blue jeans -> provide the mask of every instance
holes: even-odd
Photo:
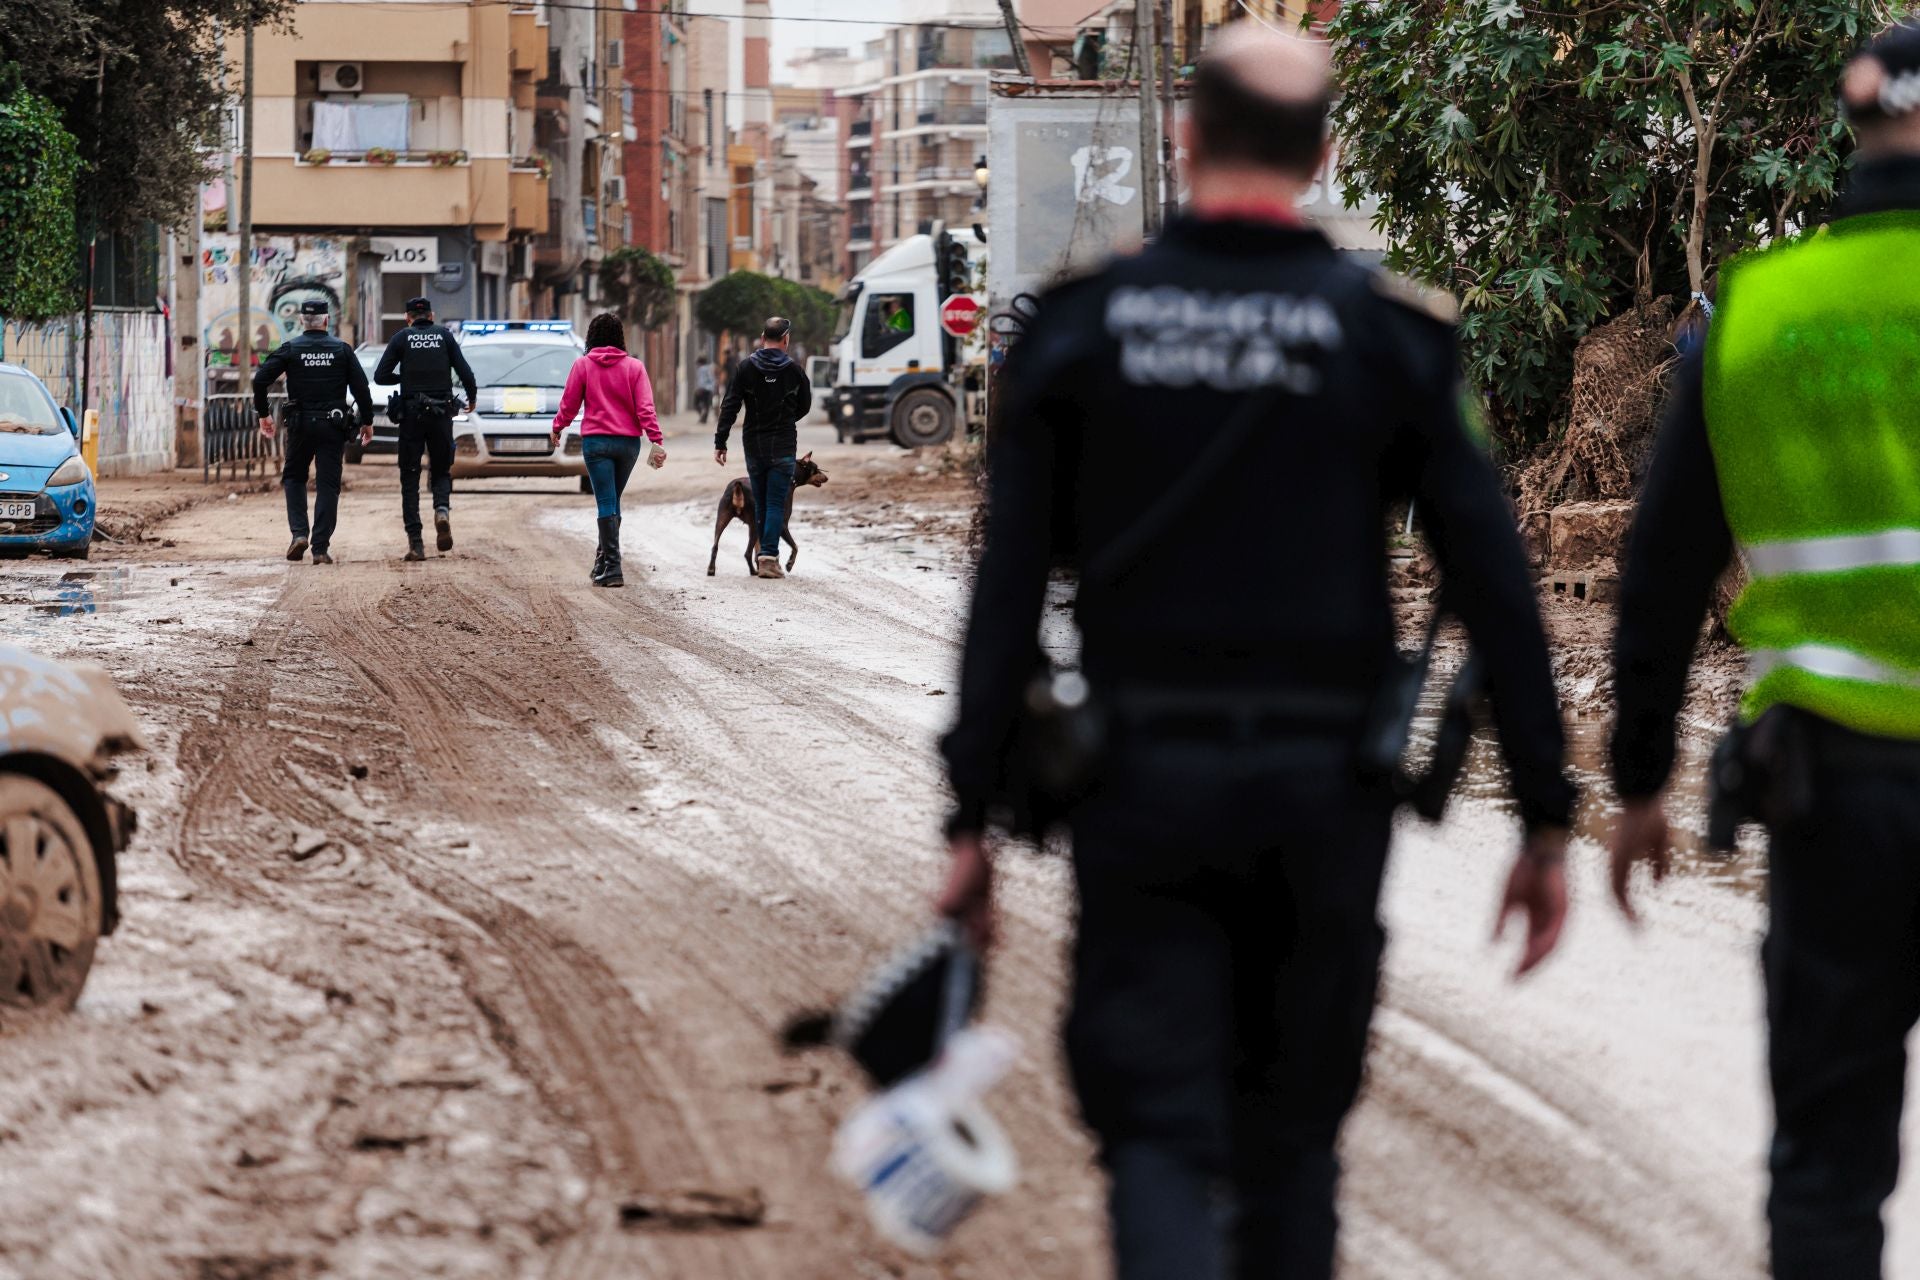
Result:
[[[620,498],[639,459],[643,443],[642,437],[605,434],[592,434],[583,437],[583,454],[600,518],[617,517],[620,513]]]
[[[756,509],[761,522],[759,537],[759,555],[778,557],[780,538],[786,527],[790,498],[797,458],[791,454],[780,457],[759,458],[749,453],[746,460]]]

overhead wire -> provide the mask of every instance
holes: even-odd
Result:
[[[901,22],[833,15],[759,14],[724,13],[656,7],[629,7],[620,0],[539,0],[538,4],[525,0],[353,0],[362,8],[416,11],[427,7],[456,8],[506,7],[532,12],[540,9],[662,16],[677,19],[709,18],[727,21],[762,22],[797,22],[874,27],[929,28],[945,30],[1004,30],[1004,24],[996,19]],[[1016,26],[1041,38],[1075,34],[1077,26],[1042,26],[1016,18]]]

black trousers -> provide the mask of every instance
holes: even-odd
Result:
[[[309,544],[315,553],[327,552],[337,521],[338,503],[341,486],[346,428],[320,416],[290,410],[287,414],[283,459],[282,483],[287,505],[289,532],[295,537],[309,537],[306,489],[310,468],[315,476],[316,490]]]
[[[1770,925],[1763,949],[1770,1031],[1769,1064],[1776,1114],[1768,1208],[1775,1280],[1878,1280],[1884,1241],[1881,1207],[1898,1179],[1907,1036],[1920,1018],[1920,770],[1913,747],[1901,747],[1877,764],[1869,741],[1815,721],[1809,752],[1811,775],[1805,814],[1774,824],[1770,861]]]
[[[398,426],[398,457],[400,473],[403,528],[410,537],[423,531],[419,503],[419,486],[423,451],[427,455],[430,465],[430,491],[435,512],[449,510],[452,489],[451,466],[453,457],[452,408],[417,401],[404,406]]]
[[[1074,854],[1080,909],[1066,1047],[1077,1093],[1110,1175],[1116,1271],[1121,1280],[1314,1280],[1332,1275],[1336,1233],[1337,1135],[1358,1091],[1384,938],[1376,909],[1390,835],[1389,807],[1356,791],[1347,746],[1330,740],[1260,744],[1138,743],[1122,748],[1099,793],[1074,820]]]

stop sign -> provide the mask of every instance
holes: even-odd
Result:
[[[946,332],[958,338],[968,337],[978,326],[981,307],[975,299],[967,295],[953,295],[940,306],[939,317],[941,325]]]

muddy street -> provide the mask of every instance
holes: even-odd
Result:
[[[690,419],[668,440],[672,461],[628,492],[626,589],[589,586],[594,511],[570,480],[461,483],[452,554],[405,565],[391,470],[351,467],[332,568],[287,564],[281,497],[235,486],[72,569],[45,561],[0,565],[0,626],[29,649],[107,666],[153,740],[119,785],[142,824],[121,865],[123,918],[73,1016],[0,1034],[0,1278],[493,1277],[840,1280],[850,1277],[1074,1278],[1103,1275],[1102,1188],[1071,1110],[1055,1040],[1071,911],[1063,865],[1031,856],[1006,860],[1005,931],[991,968],[989,1018],[1023,1038],[1026,1060],[991,1100],[1022,1158],[1022,1188],[970,1221],[942,1259],[919,1262],[876,1242],[857,1197],[825,1172],[833,1132],[862,1087],[832,1056],[783,1057],[776,1036],[788,1014],[834,996],[923,923],[942,863],[936,738],[950,719],[972,488],[948,463],[804,432],[831,480],[796,499],[797,572],[784,583],[749,578],[735,524],[708,578],[713,506],[725,481]],[[1363,1278],[1759,1276],[1765,1120],[1755,876],[1690,872],[1651,896],[1639,936],[1603,906],[1596,844],[1576,842],[1577,912],[1562,956],[1517,989],[1486,940],[1512,821],[1487,794],[1400,838],[1386,908],[1393,937],[1366,1098],[1348,1130],[1346,1273]],[[1920,1276],[1920,1192],[1910,1181],[1892,1207],[1894,1274]]]

